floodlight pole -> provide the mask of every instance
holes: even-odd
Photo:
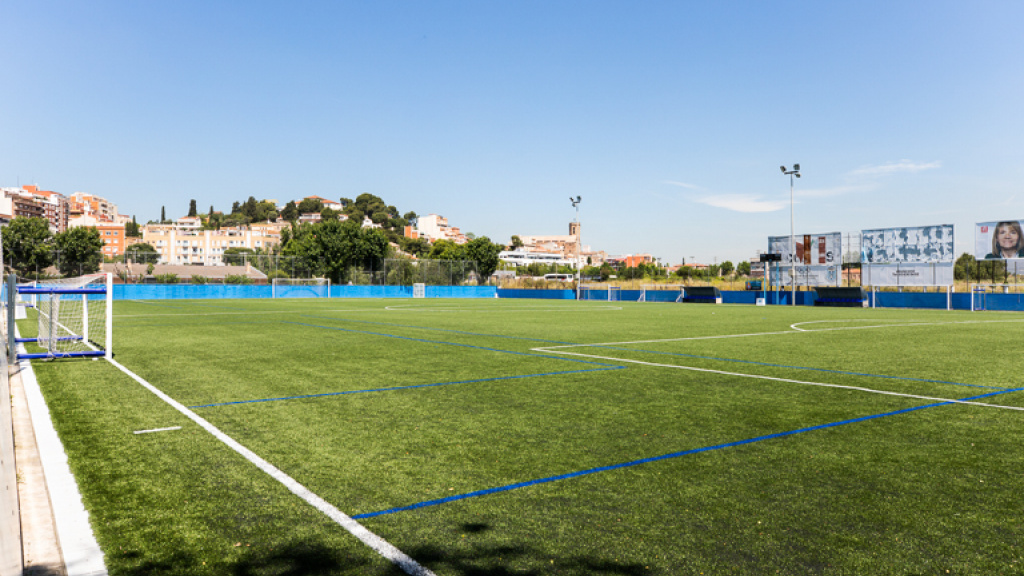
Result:
[[[785,166],[780,166],[782,173],[790,176],[791,190],[790,189],[791,208],[791,226],[790,245],[791,267],[791,305],[796,306],[796,285],[795,262],[796,257],[795,246],[794,206],[794,176],[800,179],[800,164],[794,164],[792,170],[787,170]]]
[[[580,285],[582,281],[582,253],[581,230],[581,226],[579,214],[580,210],[579,205],[581,202],[581,196],[578,195],[574,198],[570,197],[571,202],[576,211],[576,220],[577,225],[576,230],[577,256],[576,287],[576,299],[580,300]]]

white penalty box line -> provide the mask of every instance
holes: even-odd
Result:
[[[704,336],[601,343],[563,345],[532,348],[534,352],[562,355],[567,355],[606,361],[619,362],[661,368],[674,369],[736,377],[821,387],[843,389],[867,393],[967,405],[1018,411],[1024,411],[1024,407],[1000,405],[981,402],[911,394],[854,386],[801,380],[754,374],[735,372],[675,364],[658,363],[611,356],[568,351],[565,349],[623,346],[638,344],[671,342],[796,334],[805,334],[809,332],[858,329],[868,328],[867,326],[830,328],[815,330],[801,330],[794,326],[792,330],[742,334]],[[958,322],[922,323],[918,324],[904,323],[897,326],[912,326],[942,324],[978,323],[977,321]],[[898,325],[877,325],[870,328],[882,328],[894,327]],[[1009,322],[1020,322],[1020,320],[1013,320]],[[1005,320],[991,322],[1006,322]]]

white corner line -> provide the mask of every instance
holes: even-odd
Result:
[[[358,539],[411,576],[435,576],[433,572],[422,566],[390,543],[373,533],[353,519],[250,450],[183,405],[172,398],[113,359],[107,359],[110,363],[168,404],[197,424],[240,455],[283,485],[290,491],[323,513]]]
[[[108,572],[105,565],[103,553],[96,540],[89,521],[89,515],[84,506],[78,486],[68,464],[67,455],[52,422],[49,411],[30,362],[22,359],[18,363],[21,379],[25,392],[51,506],[59,544],[68,576],[106,576]],[[24,346],[19,344],[19,351],[24,352]]]

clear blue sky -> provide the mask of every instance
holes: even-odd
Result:
[[[668,262],[741,260],[767,248],[767,236],[789,234],[789,181],[777,167],[801,163],[795,206],[797,234],[954,223],[958,252],[971,251],[974,222],[1024,218],[1024,2],[932,1],[793,2],[335,1],[89,1],[7,0],[0,5],[5,40],[0,49],[0,186],[35,184],[67,194],[82,191],[106,197],[140,221],[185,215],[191,198],[222,211],[250,196],[284,201],[314,194],[334,199],[372,192],[403,211],[442,214],[465,231],[504,243],[514,234],[564,234],[575,214],[568,197],[582,195],[583,242],[613,254],[648,252]]]

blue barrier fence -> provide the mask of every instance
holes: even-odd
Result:
[[[118,300],[205,299],[230,298],[272,298],[272,287],[267,285],[183,285],[147,284],[114,284],[113,299]],[[412,298],[413,290],[411,286],[354,286],[343,285],[330,287],[331,298]],[[492,286],[457,287],[453,286],[427,286],[425,292],[426,298],[495,298],[498,290]]]
[[[210,299],[223,298],[272,298],[272,287],[265,285],[208,285],[114,284],[114,300]],[[497,298],[575,300],[575,291],[567,289],[550,290],[528,289],[501,289],[491,286],[426,286],[426,298]],[[869,307],[873,296],[876,308],[947,309],[947,295],[943,292],[877,292],[869,295]],[[412,286],[331,286],[330,292],[331,298],[413,298]],[[756,298],[765,298],[767,305],[790,305],[794,296],[790,292],[738,291],[721,291],[722,301],[727,304],[755,304]],[[985,294],[984,306],[985,310],[1024,311],[1024,296],[1017,294]],[[971,299],[969,293],[953,293],[951,297],[951,308],[958,310],[971,310]],[[646,298],[647,302],[675,302],[677,294],[670,291],[648,291]],[[813,306],[817,294],[812,291],[797,291],[796,305]],[[621,290],[618,294],[620,301],[638,301],[643,292],[639,290]],[[607,292],[593,291],[590,295],[592,299],[607,299]]]

